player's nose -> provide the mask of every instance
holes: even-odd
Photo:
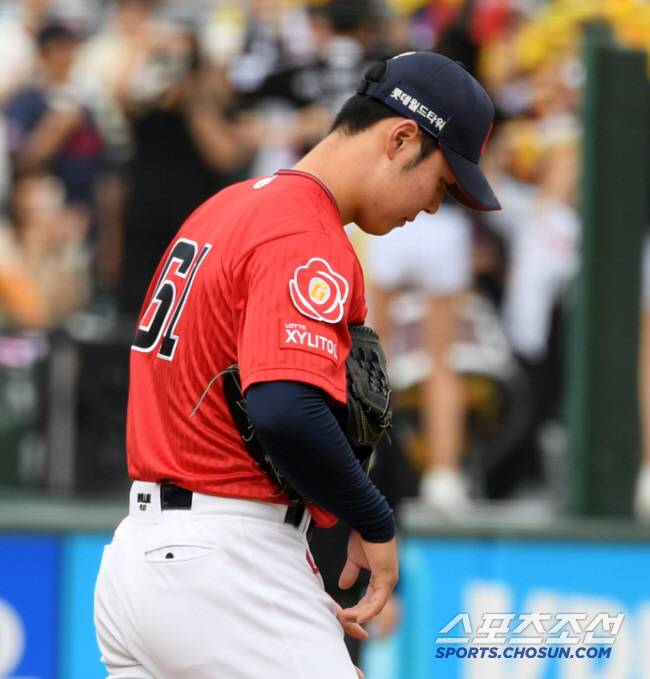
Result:
[[[423,211],[429,214],[435,214],[438,210],[442,201],[443,195],[444,195],[444,191],[442,192],[437,192],[433,199],[429,203],[424,209]]]

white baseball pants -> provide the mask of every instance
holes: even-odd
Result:
[[[308,511],[298,529],[283,522],[287,507],[269,503],[194,494],[191,509],[161,509],[159,485],[135,481],[131,491],[129,516],[118,526],[113,541],[105,549],[95,590],[95,622],[100,651],[112,679],[357,679],[343,640],[343,631],[336,618],[334,604],[323,588],[322,580],[313,567],[305,534],[309,520]]]

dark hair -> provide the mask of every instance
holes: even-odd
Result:
[[[69,24],[65,22],[57,20],[51,20],[46,23],[38,32],[36,36],[36,43],[41,50],[46,45],[53,42],[60,43],[77,43],[80,37],[73,27]]]
[[[384,119],[401,116],[385,104],[367,95],[355,94],[347,100],[336,116],[331,127],[330,132],[337,130],[346,135],[352,136],[369,128]],[[421,149],[419,155],[412,161],[414,167],[433,153],[439,147],[436,139],[420,128]],[[372,82],[380,82],[386,72],[386,61],[372,66],[367,71],[364,78]]]

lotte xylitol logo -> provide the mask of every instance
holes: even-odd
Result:
[[[348,296],[349,287],[345,278],[333,271],[329,264],[321,258],[312,258],[304,265],[298,267],[289,283],[290,294],[293,302],[298,311],[309,318],[330,323],[337,323],[342,319],[344,312],[344,306]]]

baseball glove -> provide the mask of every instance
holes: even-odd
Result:
[[[375,447],[391,425],[392,415],[391,391],[386,370],[386,360],[376,332],[366,325],[348,325],[352,346],[346,361],[347,393],[347,406],[335,410],[335,415],[363,469],[368,472],[370,457]],[[290,485],[265,451],[255,432],[247,411],[246,402],[242,389],[238,365],[234,364],[218,374],[222,379],[224,395],[233,420],[251,456],[257,465],[279,488],[278,495],[286,491],[289,503],[301,502],[301,498]]]
[[[265,451],[255,432],[247,410],[246,400],[242,390],[239,366],[235,363],[218,375],[222,377],[224,396],[235,425],[250,455],[260,470],[273,481],[278,488],[276,495],[280,495],[286,491],[287,495],[287,503],[294,504],[302,501],[297,492],[293,489]]]
[[[351,349],[346,361],[347,391],[347,406],[339,415],[339,422],[359,462],[367,472],[373,450],[392,425],[392,409],[391,390],[387,372],[385,355],[379,341],[378,334],[370,327],[360,324],[352,324],[348,326],[352,344]]]

